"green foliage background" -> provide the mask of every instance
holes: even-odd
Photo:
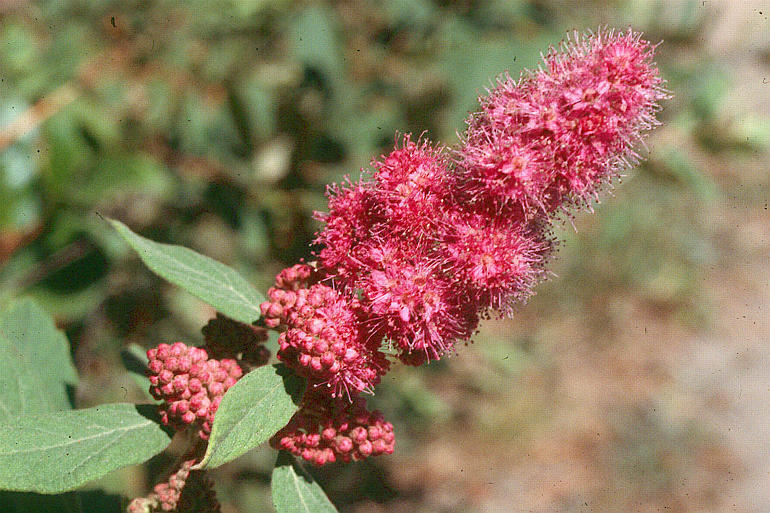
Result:
[[[632,26],[652,41],[664,40],[657,58],[674,98],[663,105],[663,126],[649,141],[649,162],[630,172],[611,197],[558,230],[564,240],[554,267],[556,275],[512,321],[487,321],[473,346],[460,349],[460,356],[419,370],[398,368],[371,399],[397,427],[397,454],[361,464],[313,471],[340,511],[502,511],[518,500],[523,510],[546,511],[618,511],[640,503],[683,510],[719,504],[719,486],[732,456],[696,419],[679,416],[669,386],[682,341],[713,326],[709,273],[734,251],[726,221],[730,198],[740,198],[741,209],[761,209],[766,176],[747,172],[766,160],[770,129],[757,111],[738,116],[728,108],[740,63],[728,61],[703,42],[714,14],[698,1],[598,1],[522,0],[300,1],[275,0],[141,1],[13,1],[0,2],[0,300],[31,295],[66,329],[81,379],[74,398],[77,406],[148,398],[121,365],[120,351],[133,342],[145,348],[167,341],[201,342],[200,327],[214,314],[208,307],[150,274],[101,217],[117,218],[152,240],[184,245],[231,265],[264,291],[281,268],[311,256],[309,245],[318,226],[311,213],[325,208],[324,187],[358,171],[392,146],[396,132],[422,134],[451,145],[478,96],[500,72],[537,66],[540,54],[573,29]],[[270,511],[268,483],[274,454],[264,448],[216,471],[218,491],[227,512]],[[167,462],[160,457],[144,467],[131,467],[92,486],[129,497],[146,494]],[[649,325],[656,337],[642,338]]]

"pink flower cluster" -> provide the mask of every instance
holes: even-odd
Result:
[[[479,319],[493,312],[509,315],[514,304],[528,297],[542,277],[553,246],[550,229],[555,219],[572,206],[587,206],[611,180],[638,158],[632,147],[654,125],[658,102],[666,97],[658,71],[652,62],[653,47],[630,30],[624,33],[604,32],[568,41],[547,54],[542,70],[524,73],[517,81],[504,74],[467,121],[467,129],[458,148],[446,148],[405,136],[391,153],[372,163],[373,171],[360,180],[329,188],[329,212],[317,216],[325,225],[317,236],[317,264],[299,264],[281,272],[261,307],[264,327],[282,330],[278,358],[309,381],[303,408],[271,443],[320,465],[339,458],[345,461],[393,451],[392,427],[377,414],[367,413],[358,393],[370,390],[390,367],[381,347],[383,339],[399,361],[418,366],[451,352],[458,341],[467,341],[476,330]]]
[[[657,124],[654,115],[659,100],[666,98],[657,70],[651,62],[653,47],[630,30],[624,33],[604,32],[585,38],[576,35],[573,42],[563,42],[560,52],[553,48],[545,58],[545,69],[523,76],[517,81],[506,75],[499,78],[497,87],[481,100],[481,110],[469,118],[465,140],[458,152],[460,185],[472,199],[526,218],[551,214],[565,203],[584,202],[596,197],[597,190],[638,157],[631,146],[640,138],[641,133]]]
[[[362,324],[360,304],[355,298],[351,298],[329,286],[319,283],[309,284],[316,279],[316,272],[309,266],[300,264],[285,270],[279,275],[275,286],[268,291],[269,301],[262,304],[263,320],[267,326],[288,328],[279,337],[278,358],[299,375],[305,377],[314,388],[321,386],[328,389],[330,397],[345,396],[371,390],[379,381],[381,375],[388,370],[389,363],[384,353],[379,350],[380,341],[369,336]]]
[[[292,418],[289,424],[272,437],[271,444],[275,447],[301,457],[318,465],[338,461],[348,462],[361,460],[369,456],[393,453],[395,439],[392,424],[385,422],[380,411],[368,412],[362,397],[353,397],[351,402],[334,400],[327,395],[310,392],[303,399],[303,406]]]
[[[148,350],[148,373],[151,384],[150,391],[154,398],[164,401],[160,408],[161,420],[165,424],[180,430],[194,424],[199,427],[199,436],[206,441],[211,431],[215,413],[225,393],[243,374],[242,370],[234,359],[210,359],[206,350],[188,346],[181,342],[177,342],[172,345],[162,343],[156,348]]]

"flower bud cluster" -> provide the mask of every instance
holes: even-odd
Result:
[[[128,513],[158,513],[162,512],[197,513],[216,513],[220,512],[220,505],[216,498],[212,482],[203,471],[191,470],[198,460],[192,459],[183,462],[179,470],[172,474],[167,481],[156,485],[148,497],[134,499],[127,508]]]
[[[204,440],[208,439],[216,411],[225,393],[243,374],[242,370],[235,360],[229,359],[218,360],[209,358],[208,354],[204,349],[188,346],[181,342],[170,344],[162,344],[148,351],[148,373],[151,384],[150,391],[154,398],[164,401],[160,408],[161,419],[163,423],[180,430],[194,424],[199,427],[199,436]]]
[[[295,312],[299,312],[306,304],[309,292],[309,286],[316,281],[316,271],[307,264],[297,264],[281,271],[276,278],[276,284],[268,290],[268,301],[261,303],[262,322],[269,328],[277,328],[281,326],[287,326],[291,321],[289,317]]]
[[[351,403],[345,399],[334,399],[322,394],[309,394],[303,401],[303,407],[293,416],[288,425],[271,438],[270,443],[274,448],[287,451],[317,465],[339,461],[348,462],[361,460],[367,457],[393,453],[395,440],[392,424],[384,421],[382,414],[378,411],[368,412],[362,397],[354,397]]]
[[[280,272],[276,277],[276,288],[287,290],[296,290],[304,288],[316,281],[317,273],[315,269],[309,265],[302,263],[285,269]]]
[[[318,283],[296,291],[277,288],[271,289],[270,297],[281,301],[274,303],[267,302],[262,305],[263,311],[276,311],[273,305],[280,304],[280,315],[272,318],[280,322],[286,329],[279,337],[278,358],[298,374],[308,379],[310,387],[326,389],[327,393],[333,397],[369,390],[379,382],[380,377],[387,369],[389,364],[384,354],[378,350],[379,339],[372,339],[361,323],[358,312],[358,302],[350,299],[329,286]]]

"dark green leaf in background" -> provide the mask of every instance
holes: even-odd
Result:
[[[23,416],[0,423],[0,489],[46,493],[59,493],[73,489],[122,467],[143,462],[165,449],[170,441],[170,435],[152,418],[156,407],[120,403],[102,405],[87,409]]]
[[[217,467],[238,457],[261,444],[286,424],[296,411],[303,380],[290,372],[282,365],[261,367],[247,374],[226,393],[217,411],[206,454],[200,466],[210,468]]]
[[[86,185],[79,187],[72,193],[73,199],[86,205],[103,204],[108,204],[121,195],[141,193],[148,196],[161,197],[171,186],[169,175],[160,163],[150,156],[143,154],[133,155],[111,155],[98,162],[88,176]]]
[[[146,375],[148,360],[147,355],[145,350],[137,344],[130,344],[121,350],[121,359],[126,369],[131,372],[142,376]]]
[[[281,450],[272,473],[272,481],[271,485],[273,502],[277,513],[334,513],[338,511],[328,498],[320,486],[299,464],[294,457]]]
[[[54,495],[46,495],[27,492],[14,492],[0,491],[0,510],[4,513],[119,513],[125,511],[123,503],[128,501],[119,495],[108,494],[101,490],[87,490]]]
[[[0,492],[0,505],[2,513],[82,513],[83,511],[79,498],[76,493],[72,492],[58,495],[44,495],[32,493],[18,492]]]
[[[336,80],[343,75],[344,62],[340,50],[340,46],[337,33],[339,29],[334,9],[318,6],[312,6],[304,10],[292,21],[289,36],[295,58],[305,65],[313,68],[325,74],[329,80]]]
[[[222,313],[232,318],[245,323],[251,323],[260,317],[259,305],[264,299],[251,284],[233,269],[212,259],[180,246],[157,243],[137,235],[119,221],[109,220],[112,225],[137,253],[144,263],[155,273],[212,306]]]

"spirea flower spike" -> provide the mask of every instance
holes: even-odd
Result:
[[[240,341],[237,352],[262,365],[268,356],[264,348],[250,352],[243,344],[263,344],[265,329],[280,331],[277,356],[290,370],[306,378],[307,386],[301,408],[288,425],[271,439],[271,445],[319,465],[334,461],[351,461],[394,451],[393,427],[377,412],[368,412],[361,392],[371,392],[396,360],[415,367],[453,353],[458,342],[469,342],[480,320],[491,315],[510,315],[515,304],[526,299],[544,277],[555,242],[552,236],[553,223],[574,207],[588,206],[610,182],[639,158],[634,147],[657,122],[658,102],[668,96],[652,59],[654,48],[637,33],[604,31],[575,37],[548,51],[540,70],[522,73],[517,80],[504,73],[468,118],[459,145],[448,148],[408,134],[397,138],[394,150],[372,162],[372,169],[357,180],[328,188],[329,212],[316,214],[323,225],[315,238],[315,262],[298,264],[281,271],[261,308],[259,326],[235,326],[223,320],[212,321],[205,334],[213,350],[231,335]],[[177,344],[160,346],[149,353],[153,396],[165,400],[161,410],[166,422],[180,427],[196,423],[205,439],[222,393],[241,376],[241,367],[232,359],[211,360],[205,351]]]
[[[272,444],[318,464],[341,459],[358,459],[378,452],[341,450],[322,435],[338,422],[323,412],[340,411],[340,383],[344,384],[352,409],[364,412],[358,393],[376,384],[389,367],[378,348],[383,341],[403,364],[421,365],[452,351],[457,341],[467,341],[475,330],[479,319],[492,313],[510,314],[515,303],[526,299],[545,274],[553,242],[550,228],[559,214],[574,206],[588,205],[619,173],[638,159],[633,146],[655,125],[658,102],[667,96],[652,58],[654,47],[630,30],[622,33],[603,31],[583,37],[578,35],[547,52],[542,69],[523,73],[517,81],[503,74],[493,89],[480,99],[480,110],[470,115],[460,144],[452,149],[404,136],[392,152],[371,163],[374,170],[359,181],[329,188],[329,212],[317,216],[325,224],[317,236],[317,265],[284,269],[262,310],[266,327],[287,326],[278,355],[299,373],[310,378],[308,397],[319,403],[314,409],[308,402],[288,426],[272,439]],[[322,290],[327,300],[322,307],[307,299]],[[392,427],[387,423],[388,442],[379,453],[392,451]],[[320,380],[333,386],[318,388]],[[285,274],[303,278],[287,280]]]

